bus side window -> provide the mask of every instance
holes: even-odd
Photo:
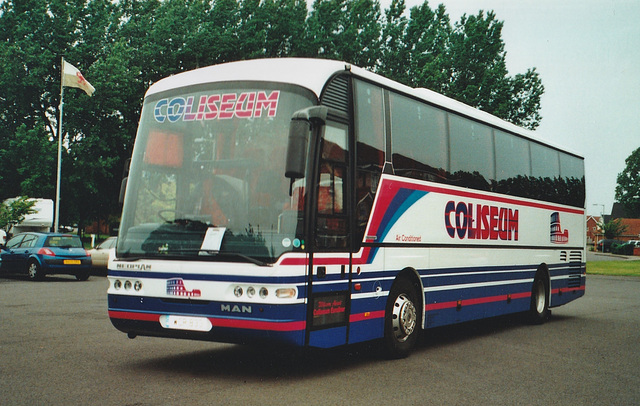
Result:
[[[346,189],[347,183],[347,163],[348,155],[347,136],[348,126],[337,124],[327,124],[324,129],[324,133],[321,143],[321,156],[319,172],[316,187],[317,198],[316,245],[321,249],[329,249],[344,248],[348,247],[349,227],[345,204],[347,197]]]
[[[343,181],[344,177],[343,168],[339,167],[335,167],[329,163],[326,162],[322,164],[320,172],[320,180],[318,188],[318,212],[322,214],[342,214],[344,209],[344,204]]]
[[[355,99],[356,114],[355,127],[357,140],[356,145],[356,183],[355,187],[356,215],[356,243],[362,243],[368,222],[385,160],[385,132],[383,90],[379,87],[365,82],[355,81]]]

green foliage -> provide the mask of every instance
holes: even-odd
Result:
[[[625,210],[626,216],[632,218],[640,218],[640,148],[637,148],[625,161],[626,165],[625,169],[617,176],[617,184],[615,192],[615,199],[622,204]]]
[[[62,57],[79,68],[97,90],[90,99],[79,89],[65,87],[60,218],[62,224],[84,224],[118,214],[120,209],[117,201],[124,161],[130,156],[144,94],[149,85],[166,76],[204,66],[249,58],[297,56],[339,59],[366,68],[412,87],[427,87],[526,127],[535,128],[539,123],[540,97],[544,90],[535,68],[511,77],[505,67],[506,54],[501,36],[502,24],[492,12],[464,16],[453,26],[443,5],[432,9],[426,1],[406,12],[405,0],[393,0],[387,10],[381,11],[379,0],[315,0],[309,11],[305,0],[6,0],[0,2],[0,87],[3,91],[0,100],[0,199],[12,196],[27,195],[53,199],[55,194],[60,96],[60,65]]]
[[[619,244],[615,243],[611,245],[611,251],[613,254],[622,255],[633,255],[634,251],[635,245],[629,243],[625,243]]]
[[[3,202],[0,205],[0,229],[8,230],[11,225],[17,224],[24,220],[25,216],[28,214],[36,213],[33,207],[36,201],[24,196],[16,199],[7,204]]]
[[[588,262],[586,267],[588,275],[627,276],[635,276],[640,277],[640,260],[625,260],[623,261],[592,261]]]
[[[379,59],[380,47],[381,19],[380,6],[378,2],[373,0],[316,0],[307,21],[308,29],[305,48],[308,55],[322,58],[343,60],[365,68],[374,69]]]
[[[605,239],[614,239],[623,234],[627,230],[628,226],[623,224],[621,219],[617,218],[606,223],[600,223],[599,226],[603,233]]]

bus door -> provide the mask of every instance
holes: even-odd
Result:
[[[349,290],[351,277],[351,229],[349,212],[351,199],[349,169],[349,127],[347,123],[329,119],[323,127],[319,138],[315,182],[312,234],[313,242],[309,268],[309,295],[307,341],[310,346],[325,348],[346,344],[348,339],[348,326],[350,306]]]

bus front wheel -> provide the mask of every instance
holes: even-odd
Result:
[[[419,302],[417,298],[416,290],[412,284],[406,279],[401,279],[394,284],[388,298],[385,314],[384,343],[384,349],[387,357],[394,359],[407,357],[416,344],[420,327],[419,322],[421,314],[417,305]]]

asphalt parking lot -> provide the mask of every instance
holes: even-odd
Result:
[[[640,278],[588,277],[586,297],[555,310],[551,321],[541,326],[530,326],[517,317],[506,317],[427,331],[415,352],[408,359],[391,361],[381,359],[373,346],[361,345],[327,351],[313,351],[305,354],[279,349],[141,337],[131,340],[110,325],[106,305],[106,278],[95,276],[85,283],[63,276],[36,283],[20,278],[0,278],[0,318],[0,403],[4,405],[266,405],[391,405],[465,404],[482,405],[640,405]]]

